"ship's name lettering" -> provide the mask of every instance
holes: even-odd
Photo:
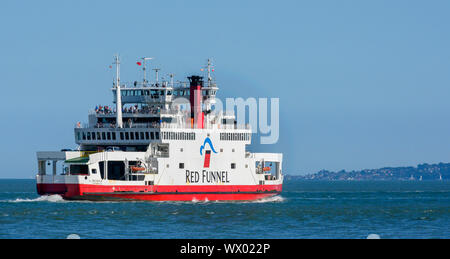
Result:
[[[200,172],[198,171],[194,171],[186,170],[186,183],[228,183],[230,182],[228,176],[228,171],[211,171],[203,170]]]

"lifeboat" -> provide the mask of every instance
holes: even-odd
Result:
[[[144,171],[147,170],[143,167],[137,167],[133,166],[129,168],[134,172],[140,171]]]

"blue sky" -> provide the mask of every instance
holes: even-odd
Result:
[[[450,1],[413,1],[409,0],[377,1],[142,1],[6,1],[0,4],[0,66],[2,123],[0,129],[2,148],[0,178],[28,178],[34,176],[37,166],[35,152],[39,150],[58,150],[62,148],[74,148],[73,126],[78,121],[87,121],[87,112],[98,104],[109,104],[113,100],[110,90],[113,74],[108,68],[115,53],[120,53],[122,60],[122,79],[129,82],[142,77],[135,63],[138,57],[152,56],[165,73],[174,72],[178,80],[191,73],[197,73],[208,57],[215,58],[216,76],[220,84],[220,97],[280,97],[281,135],[277,145],[255,145],[252,150],[284,153],[284,172],[291,174],[303,174],[325,169],[329,170],[374,168],[450,161],[450,121],[448,117],[450,89]]]

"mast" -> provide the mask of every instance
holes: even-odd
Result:
[[[209,58],[208,60],[207,68],[208,72],[208,87],[212,86],[211,85],[212,78],[211,75],[211,61]]]
[[[156,84],[158,84],[158,79],[159,81],[158,76],[158,71],[161,69],[159,68],[154,68],[156,69],[152,69],[154,70],[156,75],[155,74],[156,78]]]
[[[150,57],[144,57],[142,58],[143,62],[143,83],[145,87],[147,81],[146,78],[146,60],[151,60],[154,58]]]
[[[170,86],[173,87],[174,85],[173,78],[174,80],[174,74],[172,73],[169,74],[170,80]]]
[[[121,96],[120,77],[120,64],[119,57],[120,56],[116,55],[114,64],[116,65],[116,123],[118,128],[122,128],[123,127],[122,114],[122,107]]]

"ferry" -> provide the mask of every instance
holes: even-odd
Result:
[[[142,67],[144,80],[127,83],[120,82],[120,65],[119,56],[114,56],[115,73],[112,89],[114,106],[98,106],[88,114],[88,123],[76,123],[74,129],[75,142],[78,146],[77,150],[45,151],[37,152],[38,171],[36,178],[38,195],[59,195],[68,200],[114,201],[250,201],[274,196],[281,193],[283,180],[281,153],[252,153],[246,150],[252,139],[252,131],[249,125],[238,125],[234,113],[212,110],[218,89],[216,81],[212,76],[213,67],[210,59],[203,70],[207,78],[197,75],[187,77],[188,81],[174,83],[174,75],[170,73],[170,80],[159,80],[158,76],[159,68],[154,68],[155,74],[154,82],[150,82],[146,77],[146,61],[153,58],[142,58],[137,64]]]

